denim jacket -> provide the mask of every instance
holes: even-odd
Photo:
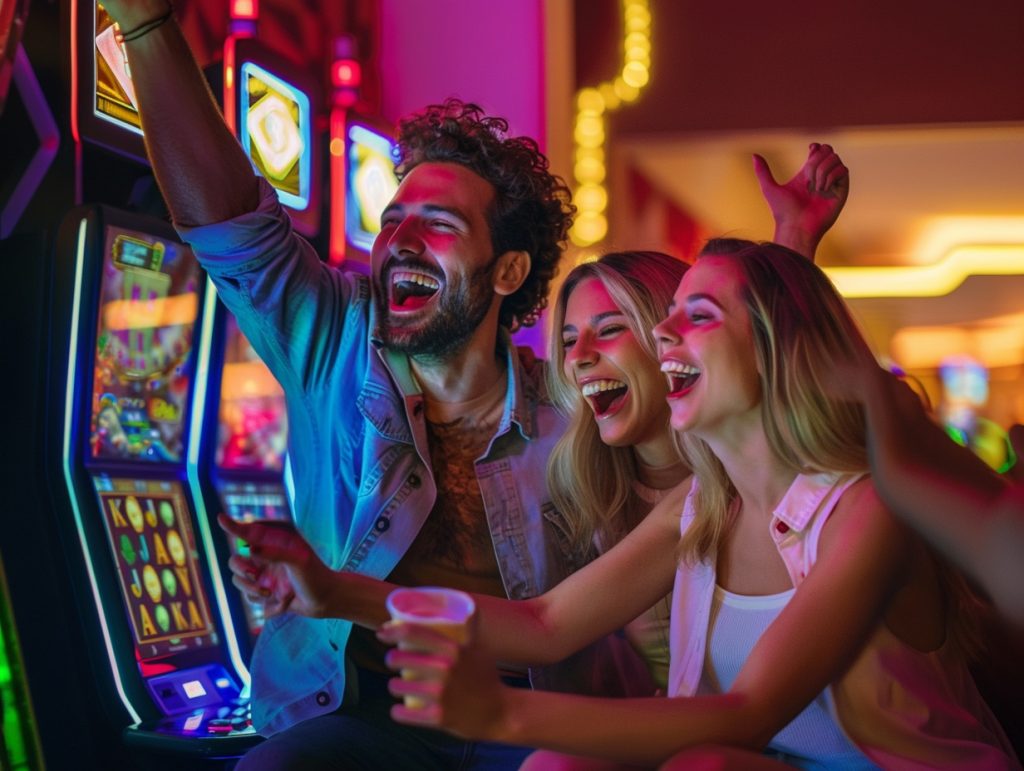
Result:
[[[178,230],[191,245],[248,339],[282,385],[287,398],[290,455],[295,481],[295,520],[299,529],[328,566],[385,579],[410,546],[435,503],[436,491],[427,444],[423,397],[413,379],[407,357],[383,348],[375,338],[375,310],[368,278],[325,266],[308,243],[295,235],[271,188],[261,179],[261,200],[257,210],[224,223]],[[546,485],[546,464],[551,450],[565,426],[543,391],[543,365],[524,366],[506,335],[502,341],[507,358],[508,388],[501,422],[484,455],[474,462],[502,581],[509,597],[517,600],[544,593],[582,565],[587,556],[572,553],[562,517],[552,507]],[[269,619],[258,640],[252,661],[254,725],[264,734],[275,733],[299,721],[338,709],[345,694],[345,650],[352,623],[339,619],[314,619],[285,614]],[[534,687],[611,695],[635,693],[634,676],[642,677],[643,667],[624,640],[612,637],[555,666],[530,670]]]

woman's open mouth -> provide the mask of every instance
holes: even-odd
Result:
[[[629,387],[623,382],[612,379],[600,379],[586,382],[581,387],[581,393],[590,403],[597,418],[607,417],[619,410],[624,402]]]
[[[407,312],[419,310],[428,303],[441,287],[439,281],[433,277],[419,271],[403,269],[391,271],[389,278],[390,310],[398,312]]]
[[[701,371],[697,367],[672,360],[661,362],[660,370],[667,375],[669,392],[667,398],[671,399],[680,397],[691,390],[701,375]]]

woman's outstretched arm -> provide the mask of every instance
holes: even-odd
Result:
[[[619,629],[669,592],[675,572],[674,548],[679,536],[679,516],[689,485],[686,481],[662,501],[629,536],[609,552],[577,572],[545,594],[529,600],[515,601],[476,594],[478,642],[496,660],[534,664],[557,662],[604,635]],[[248,542],[252,557],[233,556],[230,562],[234,585],[253,600],[272,599],[275,612],[291,612],[314,617],[340,617],[373,629],[388,621],[385,598],[397,585],[359,574],[333,570],[324,564],[295,528],[279,523],[239,523],[221,515],[219,522],[225,531]]]
[[[461,646],[425,628],[408,625],[385,627],[379,635],[386,641],[419,650],[392,650],[387,658],[391,668],[407,670],[414,680],[392,679],[392,693],[417,696],[427,704],[424,708],[394,707],[391,716],[404,723],[440,727],[464,738],[499,741],[630,763],[657,764],[688,747],[712,743],[759,750],[829,684],[841,676],[881,618],[908,564],[910,545],[905,529],[883,508],[867,482],[861,482],[845,494],[827,526],[819,560],[782,613],[759,640],[728,694],[683,698],[605,699],[505,688],[496,679],[490,657],[473,644]]]

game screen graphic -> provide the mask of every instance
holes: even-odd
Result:
[[[181,485],[173,481],[121,479],[100,474],[94,480],[135,641],[144,660],[180,651],[208,647],[217,643],[217,634],[211,622],[209,604],[199,577],[198,556]]]
[[[395,146],[389,138],[361,125],[351,125],[347,131],[349,139],[345,222],[346,234],[350,242],[368,252],[380,228],[380,215],[397,190],[398,182],[394,169],[393,151]]]
[[[309,206],[311,190],[311,167],[312,137],[310,101],[309,96],[253,62],[244,62],[240,69],[240,138],[244,148],[259,173],[275,187],[282,202],[294,209],[303,210]]]
[[[104,255],[100,297],[90,425],[91,458],[175,463],[182,459],[186,417],[193,372],[193,337],[202,281],[200,269],[188,246],[143,233],[107,226],[104,238]]]
[[[141,132],[141,124],[136,104],[136,100],[124,46],[117,41],[115,24],[100,3],[95,4],[95,82],[96,86],[95,103],[95,114]]]
[[[222,469],[283,472],[288,433],[284,394],[281,387],[238,328],[235,318],[229,314],[227,321],[225,356],[222,379],[215,464]]]

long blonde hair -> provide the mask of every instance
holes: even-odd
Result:
[[[549,389],[554,403],[569,419],[569,427],[554,448],[548,465],[547,478],[553,502],[566,520],[573,546],[582,553],[588,552],[596,540],[607,549],[634,527],[649,507],[638,496],[633,485],[637,477],[636,459],[631,447],[611,447],[602,442],[596,422],[577,385],[564,374],[565,354],[562,343],[562,331],[569,296],[580,283],[591,278],[599,280],[624,316],[636,340],[651,359],[653,366],[657,366],[657,351],[652,329],[663,317],[687,265],[670,255],[652,251],[610,252],[596,261],[581,264],[570,272],[561,287],[552,314],[549,350]]]
[[[738,239],[712,239],[699,254],[728,257],[736,263],[744,279],[741,294],[751,322],[755,356],[760,376],[763,427],[771,450],[796,473],[835,472],[865,472],[869,468],[862,406],[828,396],[819,376],[852,351],[850,342],[861,334],[841,297],[821,270],[800,254],[774,243],[755,243]],[[687,562],[697,562],[719,546],[738,496],[722,465],[705,441],[685,433],[676,438],[690,463],[699,486],[694,498],[697,516],[680,543],[680,555]]]

